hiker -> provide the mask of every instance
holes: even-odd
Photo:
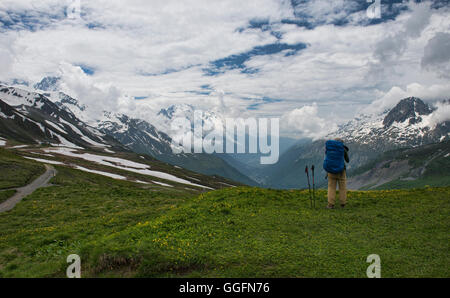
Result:
[[[339,200],[342,208],[344,208],[347,202],[346,175],[346,169],[345,162],[349,163],[348,147],[344,145],[343,139],[337,139],[333,140],[328,140],[326,143],[326,156],[324,162],[323,167],[327,173],[328,183],[328,202],[327,209],[333,209],[335,204],[336,196],[336,185],[339,184]]]

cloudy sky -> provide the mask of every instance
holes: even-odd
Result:
[[[281,117],[282,134],[300,137],[317,136],[360,113],[376,113],[391,107],[404,97],[417,96],[430,102],[450,97],[450,1],[381,1],[381,18],[369,18],[366,11],[370,4],[365,0],[289,0],[126,0],[0,0],[0,80],[6,82],[21,80],[34,84],[46,76],[61,76],[61,89],[88,105],[129,114],[151,121],[158,110],[176,103],[189,103],[199,108],[219,111],[227,116]]]

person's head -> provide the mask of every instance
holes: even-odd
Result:
[[[339,138],[335,138],[334,140],[339,142],[344,143],[343,139]]]

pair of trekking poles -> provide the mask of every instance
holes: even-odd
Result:
[[[315,188],[315,183],[314,172],[315,168],[313,164],[311,167],[312,177],[313,186],[312,191],[312,196],[311,193],[311,186],[310,182],[309,171],[308,166],[305,167],[305,172],[307,176],[309,192],[310,202],[311,209],[316,207]]]

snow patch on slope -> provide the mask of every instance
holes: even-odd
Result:
[[[172,185],[166,184],[161,182],[155,181],[151,181],[154,183],[162,186],[169,187],[174,187]]]
[[[46,120],[45,121],[46,123],[55,129],[62,133],[67,134],[67,132],[65,131],[60,127],[56,124],[50,121]]]
[[[150,166],[119,158],[107,156],[98,155],[87,153],[76,153],[72,150],[68,148],[51,148],[43,150],[48,153],[56,153],[73,157],[84,159],[88,161],[95,162],[107,166],[127,171],[159,178],[183,184],[186,184],[203,188],[210,189],[214,189],[209,187],[198,184],[193,183],[189,181],[164,172],[149,170]]]
[[[127,178],[123,176],[106,172],[95,170],[93,170],[79,166],[75,166],[74,168],[79,170],[91,173],[98,174],[100,175],[109,177],[114,179],[123,180],[127,180]]]

